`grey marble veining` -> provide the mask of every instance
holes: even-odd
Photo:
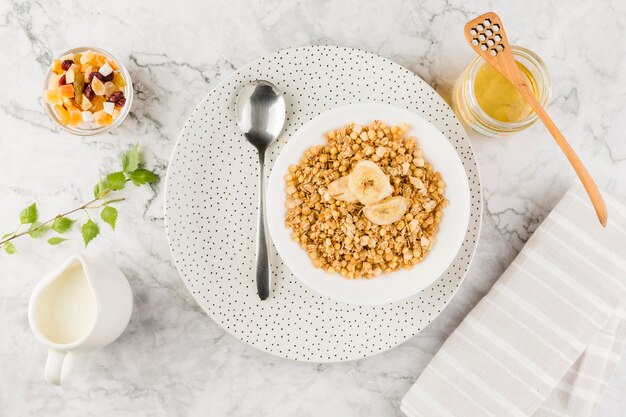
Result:
[[[15,228],[20,209],[36,200],[43,218],[87,200],[100,172],[116,168],[119,153],[139,141],[149,165],[164,176],[172,147],[188,115],[213,85],[236,68],[276,49],[311,44],[338,44],[376,52],[414,70],[448,99],[454,81],[473,56],[462,36],[462,25],[474,15],[492,9],[503,17],[512,42],[533,49],[546,61],[554,81],[552,103],[548,109],[602,187],[617,196],[626,198],[626,72],[626,4],[622,0],[490,2],[452,0],[402,1],[287,1],[193,0],[116,2],[2,0],[0,10],[0,233]],[[135,294],[135,310],[128,329],[118,341],[104,350],[80,356],[73,374],[64,388],[46,386],[41,376],[46,352],[29,333],[26,308],[30,291],[43,274],[82,247],[79,236],[54,249],[29,238],[16,241],[20,255],[0,257],[0,417],[9,416],[295,416],[400,416],[399,401],[447,336],[490,287],[568,187],[577,180],[543,127],[538,125],[519,135],[502,140],[471,136],[481,169],[485,198],[483,226],[477,256],[459,293],[441,315],[417,336],[389,352],[356,362],[326,365],[295,363],[259,352],[226,334],[198,308],[179,278],[169,254],[163,226],[163,183],[127,192],[129,199],[121,204],[117,232],[102,228],[102,236],[92,242],[85,253],[107,256],[128,275]],[[43,73],[53,56],[78,44],[99,46],[117,53],[127,65],[135,84],[136,99],[129,118],[113,133],[93,138],[76,138],[53,126],[40,106]],[[604,417],[625,415],[626,361],[621,361],[597,415]]]

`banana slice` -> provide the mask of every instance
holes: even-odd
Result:
[[[364,215],[373,223],[379,225],[386,225],[394,223],[402,219],[409,206],[409,200],[402,196],[394,196],[396,197],[391,197],[377,203],[368,205],[363,208]]]
[[[357,202],[358,200],[356,196],[350,189],[348,184],[349,180],[349,174],[334,181],[328,185],[328,193],[335,199],[351,203],[353,202]]]
[[[392,194],[393,190],[388,177],[376,163],[366,160],[358,163],[349,176],[348,184],[349,188],[362,204],[367,205],[381,200]]]

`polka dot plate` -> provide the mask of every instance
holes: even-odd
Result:
[[[430,86],[409,70],[375,54],[359,50],[332,46],[311,46],[280,51],[251,63],[232,74],[214,89],[195,110],[182,131],[171,157],[167,176],[165,210],[166,229],[171,252],[180,275],[195,299],[208,315],[233,336],[261,350],[289,359],[316,362],[336,362],[363,358],[392,348],[416,334],[436,317],[455,294],[467,271],[476,247],[482,212],[482,197],[477,164],[469,141],[453,112]],[[284,93],[287,104],[287,118],[282,138],[269,149],[266,156],[268,174],[281,148],[300,127],[316,116],[335,107],[358,102],[378,102],[405,108],[429,120],[448,138],[460,156],[469,181],[471,201],[469,226],[460,250],[452,263],[442,276],[422,292],[404,301],[375,306],[360,306],[340,303],[319,295],[306,287],[287,269],[276,252],[272,250],[273,287],[271,297],[261,302],[256,293],[254,270],[258,166],[256,151],[243,137],[236,124],[234,106],[237,93],[245,84],[256,79],[268,79]]]

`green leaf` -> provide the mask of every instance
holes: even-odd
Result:
[[[47,232],[50,228],[49,226],[42,226],[40,222],[36,222],[31,224],[29,228],[28,233],[32,238],[38,238],[40,237]]]
[[[105,192],[108,188],[106,182],[105,182],[101,179],[96,185],[94,188],[93,193],[95,198],[100,198],[104,196]]]
[[[12,254],[16,253],[16,249],[12,242],[5,242],[3,245],[3,247],[4,251],[8,254]]]
[[[57,245],[69,239],[67,239],[60,237],[52,237],[47,240],[48,244],[53,245]]]
[[[20,220],[21,224],[27,224],[36,222],[36,221],[38,217],[38,213],[36,205],[36,203],[33,203],[33,204],[24,209],[20,214]]]
[[[113,230],[115,230],[115,227],[118,216],[118,212],[116,208],[109,206],[105,206],[102,211],[101,214],[101,219],[105,222],[110,225]]]
[[[75,221],[65,217],[57,217],[54,221],[52,225],[52,229],[57,232],[62,234],[70,230]]]
[[[139,186],[148,183],[153,183],[159,180],[159,176],[150,171],[142,168],[127,173],[128,176],[135,185]]]
[[[82,226],[81,230],[82,236],[86,247],[90,241],[94,239],[99,233],[99,226],[90,219]]]
[[[107,175],[106,182],[111,189],[114,190],[120,190],[124,188],[126,183],[126,179],[124,173],[122,172],[116,172]]]
[[[138,148],[137,144],[129,150],[123,155],[122,160],[122,168],[123,172],[129,172],[134,171],[138,169],[141,163],[141,154]]]

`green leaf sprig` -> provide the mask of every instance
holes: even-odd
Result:
[[[58,215],[44,222],[39,222],[36,202],[22,210],[19,217],[20,223],[16,230],[6,234],[0,238],[0,247],[8,254],[14,254],[17,250],[12,241],[21,236],[28,235],[34,238],[39,238],[52,231],[58,234],[47,239],[47,244],[55,246],[60,244],[69,239],[58,235],[63,235],[71,230],[76,220],[66,217],[72,214],[81,211],[86,214],[87,220],[80,228],[85,247],[92,240],[99,235],[100,230],[98,224],[92,220],[89,211],[100,209],[100,219],[115,230],[118,214],[118,210],[111,205],[126,200],[121,197],[111,198],[111,194],[123,190],[129,181],[138,186],[155,183],[159,180],[159,176],[143,167],[142,156],[136,144],[122,156],[121,163],[122,167],[121,171],[111,173],[100,179],[93,189],[94,198],[81,206]]]

